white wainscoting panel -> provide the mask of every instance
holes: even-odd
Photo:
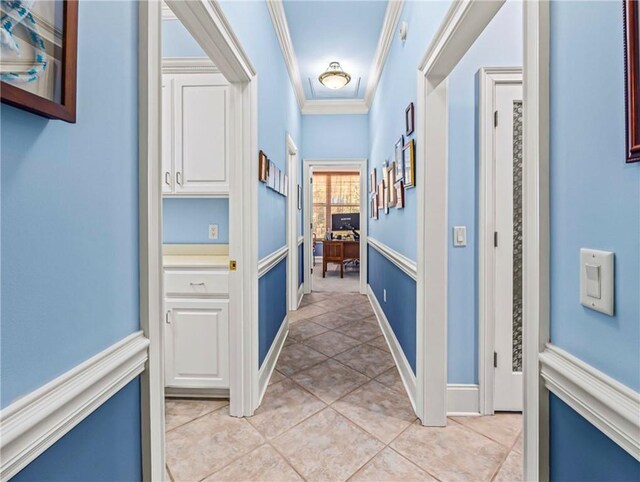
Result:
[[[144,371],[148,356],[147,349],[149,341],[140,331],[130,335],[55,379],[0,411],[0,450],[1,454],[0,479],[4,481],[10,479],[83,420],[127,384]]]

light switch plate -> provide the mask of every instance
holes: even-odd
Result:
[[[209,227],[209,239],[213,240],[217,240],[218,238],[218,225],[216,224],[210,224]]]
[[[466,226],[453,226],[453,247],[463,247],[467,245],[467,239]]]
[[[608,315],[613,317],[614,311],[614,253],[612,252],[581,248],[580,253],[580,301],[583,306]]]

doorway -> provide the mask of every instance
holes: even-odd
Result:
[[[319,292],[351,292],[366,294],[367,266],[367,249],[366,160],[304,160],[304,214],[303,218],[304,230],[304,293]]]

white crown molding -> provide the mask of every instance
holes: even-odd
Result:
[[[268,9],[271,16],[275,31],[280,44],[284,59],[300,110],[303,109],[306,99],[297,60],[294,49],[286,17],[282,0],[267,0]]]
[[[258,262],[258,278],[260,278],[270,271],[273,268],[283,259],[287,256],[288,252],[288,246],[284,246],[279,249],[263,258]]]
[[[149,341],[141,331],[132,334],[38,389],[8,406],[0,412],[0,450],[1,454],[0,477],[3,481],[11,478],[77,425],[107,400],[137,376],[144,371]]]
[[[220,73],[220,71],[208,57],[164,57],[162,60],[162,73],[167,74],[178,74],[201,73]]]
[[[374,238],[369,237],[368,242],[374,249],[384,256],[406,274],[416,281],[417,278],[417,264],[405,256],[399,253],[383,243]]]
[[[168,5],[163,1],[161,5],[162,19],[165,20],[177,20],[176,16]]]
[[[640,461],[640,394],[567,352],[551,344],[547,344],[545,350],[539,356],[541,367],[541,375],[545,382],[547,388],[636,459]]]
[[[404,0],[390,0],[388,3],[374,59],[370,71],[364,98],[367,107],[371,107],[389,52],[404,3]]]
[[[325,100],[306,100],[302,109],[302,113],[306,115],[338,115],[361,114],[367,114],[369,110],[369,107],[363,99],[327,99]]]

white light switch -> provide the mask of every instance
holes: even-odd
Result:
[[[580,249],[580,276],[581,304],[588,308],[613,316],[614,312],[614,253],[605,251],[586,249]]]
[[[454,247],[463,247],[467,245],[467,241],[466,226],[453,226],[453,243]]]
[[[209,227],[209,239],[213,240],[217,240],[218,238],[218,225],[216,224],[210,224]]]

